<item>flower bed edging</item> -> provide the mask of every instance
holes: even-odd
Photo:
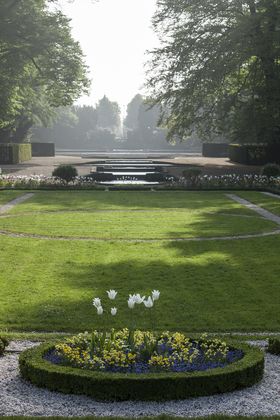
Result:
[[[242,343],[229,344],[242,350],[245,354],[242,359],[223,368],[217,368],[202,372],[182,373],[155,373],[136,375],[138,374],[126,374],[95,372],[52,364],[43,358],[45,354],[54,348],[55,343],[45,343],[37,347],[23,352],[20,356],[19,362],[21,375],[33,384],[53,391],[57,391],[68,394],[80,394],[92,397],[96,400],[115,401],[135,400],[152,401],[160,401],[212,395],[212,394],[228,392],[250,386],[262,380],[264,369],[264,354],[260,349],[251,347]]]
[[[279,355],[280,355],[280,339],[274,338],[269,338],[269,342],[267,351],[272,354]]]

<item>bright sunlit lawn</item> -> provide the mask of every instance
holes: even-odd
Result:
[[[162,238],[236,235],[274,230],[277,226],[227,198],[224,193],[94,192],[36,192],[33,198],[12,209],[13,218],[0,217],[0,230],[72,237],[72,240],[48,240],[44,239],[0,237],[0,329],[24,331],[71,331],[90,330],[94,328],[129,326],[132,321],[126,301],[129,292],[149,293],[153,288],[161,290],[161,298],[152,317],[157,329],[196,331],[278,331],[280,320],[279,296],[280,286],[279,235],[231,241],[183,242],[156,240]],[[115,305],[120,309],[115,319],[108,315],[98,319],[91,302],[97,296],[103,299],[105,310]],[[133,312],[139,328],[151,328],[149,313],[142,305]],[[106,290],[112,288],[118,291],[117,299],[112,306],[106,298]],[[156,242],[115,241],[109,237],[126,239],[151,238]],[[78,241],[77,236],[96,236],[107,241]],[[8,192],[1,192],[2,197]]]

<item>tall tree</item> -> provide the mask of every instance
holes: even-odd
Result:
[[[22,141],[29,127],[40,117],[44,123],[49,110],[52,115],[53,108],[70,105],[83,93],[87,92],[89,81],[87,77],[87,71],[80,46],[72,37],[69,19],[58,10],[50,11],[47,6],[49,2],[42,0],[0,0],[0,141],[7,141],[7,138],[15,141]]]
[[[161,40],[161,46],[152,52],[150,63],[150,74],[148,82],[155,103],[164,106],[162,116],[169,129],[169,136],[183,138],[197,129],[204,137],[209,138],[209,133],[224,133],[230,140],[247,141],[280,141],[280,5],[279,0],[158,0],[156,13],[153,20],[153,25]]]
[[[127,114],[124,120],[124,125],[129,129],[134,130],[138,128],[139,120],[138,122],[140,106],[142,105],[144,100],[143,99],[142,95],[138,94],[136,94],[130,102],[127,107]]]
[[[121,111],[119,106],[117,102],[111,102],[105,95],[98,103],[96,108],[97,114],[97,126],[104,129],[109,129],[113,133],[118,134],[120,129],[121,121],[120,117]]]

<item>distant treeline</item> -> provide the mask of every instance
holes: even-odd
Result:
[[[179,143],[175,144],[168,143],[166,136],[166,130],[159,126],[159,109],[156,107],[150,109],[148,104],[146,103],[141,95],[137,94],[128,105],[125,119],[121,122],[121,113],[119,105],[115,102],[112,102],[105,96],[99,101],[96,107],[90,106],[77,106],[60,108],[56,118],[51,127],[46,128],[38,126],[32,129],[32,141],[47,142],[54,142],[57,148],[66,149],[86,149],[101,150],[124,149],[153,149],[157,150],[166,149],[184,149],[201,150],[201,143],[195,135],[186,143]]]

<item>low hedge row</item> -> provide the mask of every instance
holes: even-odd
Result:
[[[270,338],[269,341],[268,348],[268,352],[273,354],[280,355],[280,339],[274,338]]]
[[[0,355],[1,357],[4,353],[5,349],[6,348],[8,344],[8,340],[6,338],[2,337],[0,337]]]
[[[18,144],[10,143],[5,143],[1,144],[0,142],[0,164],[15,164],[30,160],[31,160],[32,156],[31,144],[25,143]]]
[[[32,151],[32,156],[35,157],[51,157],[55,156],[55,144],[53,143],[45,143],[33,142],[31,143]]]
[[[244,351],[244,357],[240,360],[223,368],[212,369],[207,371],[187,373],[173,373],[127,374],[96,372],[52,364],[44,359],[44,355],[54,348],[54,344],[46,343],[34,349],[30,349],[22,353],[19,360],[21,375],[27,380],[40,387],[44,387],[54,391],[70,394],[82,394],[92,397],[97,400],[147,400],[159,401],[204,396],[227,392],[253,385],[262,379],[264,368],[264,356],[262,351],[257,348],[250,347],[242,343],[238,343],[238,347]]]
[[[280,163],[280,144],[229,144],[229,157],[231,161],[247,165],[264,165],[268,163]]]

